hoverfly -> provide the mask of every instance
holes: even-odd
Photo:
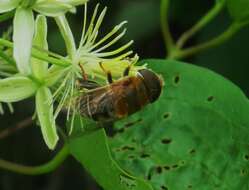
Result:
[[[79,96],[76,101],[76,105],[78,106],[78,110],[80,115],[90,118],[96,121],[113,121],[121,119],[134,113],[140,110],[145,106],[150,103],[152,103],[158,99],[161,93],[162,89],[163,83],[159,76],[153,72],[147,69],[143,69],[139,70],[136,76],[129,76],[130,65],[124,71],[122,78],[114,82],[112,78],[111,72],[106,70],[100,62],[100,66],[107,76],[107,80],[109,84],[104,86],[100,86],[96,83],[92,81],[88,80],[83,69],[82,65],[80,65],[83,75],[83,79],[80,84],[82,88],[88,89],[89,90],[82,95],[84,96]]]

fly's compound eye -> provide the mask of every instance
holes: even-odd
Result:
[[[151,71],[146,69],[141,69],[143,70],[139,70],[138,73],[139,76],[142,77],[143,81],[148,93],[150,102],[152,103],[158,99],[161,93],[163,84],[161,79],[160,79],[158,75]]]

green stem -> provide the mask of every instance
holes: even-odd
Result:
[[[7,20],[13,17],[15,12],[16,11],[12,11],[8,12],[4,14],[0,15],[0,22],[6,21]]]
[[[9,77],[9,75],[17,73],[17,70],[15,65],[10,64],[0,63],[0,68],[1,74],[0,75],[4,76],[8,75]]]
[[[0,57],[8,63],[12,65],[15,65],[16,64],[14,59],[13,59],[4,53],[5,52],[0,51]]]
[[[60,66],[62,66],[66,67],[70,65],[72,63],[69,60],[65,59],[58,59],[47,55],[49,54],[45,53],[42,51],[38,49],[33,47],[32,50],[32,56],[36,58],[50,63],[53,64]],[[9,41],[4,39],[0,39],[0,45],[13,49],[13,43]]]
[[[161,0],[160,16],[161,18],[161,25],[163,36],[167,51],[166,53],[169,54],[174,48],[175,47],[173,38],[170,32],[168,20],[168,13],[170,0]]]
[[[27,166],[21,165],[7,161],[0,159],[0,168],[17,173],[28,175],[39,175],[48,173],[54,170],[66,159],[69,154],[69,150],[68,145],[64,145],[64,146],[52,160],[45,164],[38,166]]]
[[[191,56],[200,52],[214,47],[220,45],[225,42],[232,38],[245,24],[237,23],[232,23],[227,30],[218,36],[211,40],[202,44],[185,49],[176,51],[169,56],[168,58],[173,59],[182,59]]]
[[[215,4],[213,8],[208,11],[208,13],[203,16],[194,26],[184,33],[183,34],[179,39],[176,44],[176,45],[180,50],[188,40],[204,27],[218,15],[223,8],[225,4],[225,1],[221,1],[223,2],[217,3]]]

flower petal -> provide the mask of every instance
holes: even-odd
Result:
[[[57,134],[55,120],[53,116],[53,101],[51,92],[50,92],[49,88],[45,87],[41,87],[37,92],[36,97],[36,109],[41,128],[42,133],[44,140],[47,145],[49,149],[54,149],[57,143],[58,139],[59,139]]]
[[[43,2],[37,3],[33,6],[33,9],[40,13],[45,15],[48,16],[53,16],[51,17],[59,16],[72,9],[73,7],[72,5],[65,3],[63,3],[55,1],[51,2],[52,1],[41,1]]]
[[[66,45],[67,51],[68,54],[71,59],[75,56],[76,51],[76,47],[75,42],[72,31],[71,30],[68,22],[65,16],[66,15],[61,15],[63,16],[56,17],[55,19],[58,26],[60,30],[62,36],[64,40]]]
[[[36,19],[35,32],[34,38],[33,41],[33,45],[40,48],[47,50],[48,49],[47,36],[47,22],[46,17],[42,15],[38,15]],[[35,58],[32,58],[32,62],[31,63],[33,75],[38,79],[41,80],[43,80],[47,73],[48,67],[48,63]]]
[[[84,4],[89,0],[58,0],[59,2],[63,2],[69,4],[73,6],[76,6]]]
[[[33,13],[31,9],[22,8],[18,8],[16,11],[14,19],[14,31],[13,35],[14,47],[14,57],[17,63],[17,66],[19,70],[22,74],[30,74],[31,72],[30,59],[32,45],[32,41],[34,32],[34,20]]]
[[[3,102],[16,102],[27,98],[31,96],[36,92],[37,88],[36,84],[33,81],[26,77],[18,76],[19,77],[14,77],[3,79],[0,80],[0,101]]]
[[[19,5],[20,0],[0,0],[0,13],[2,13],[10,11],[17,7],[18,3]]]

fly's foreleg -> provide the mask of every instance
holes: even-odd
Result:
[[[77,86],[80,86],[81,88],[90,89],[88,90],[94,89],[100,87],[100,85],[94,81],[88,80],[87,74],[86,73],[84,69],[82,64],[80,62],[79,64],[82,74],[82,80],[78,80],[79,85]]]
[[[132,66],[134,65],[136,61],[135,61],[131,59],[127,60],[131,62],[130,63],[125,69],[123,73],[124,78],[125,77],[128,76]]]
[[[109,84],[113,83],[113,80],[112,75],[110,71],[105,69],[103,66],[103,63],[101,62],[99,62],[99,64],[101,68],[105,73],[107,76],[107,80]]]

